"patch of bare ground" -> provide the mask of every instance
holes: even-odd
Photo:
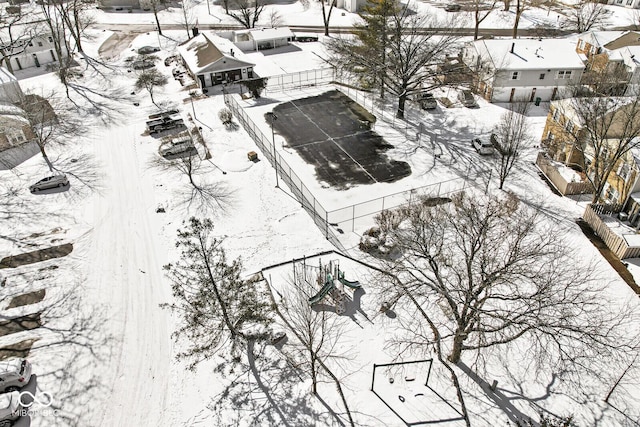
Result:
[[[7,307],[7,309],[13,308],[26,305],[38,303],[44,299],[46,292],[44,289],[39,290],[23,294],[13,297]]]
[[[41,312],[37,312],[39,313],[35,313],[0,322],[0,336],[3,336],[19,332],[36,329],[42,325],[41,316]]]
[[[13,268],[34,263],[65,256],[72,252],[74,246],[70,243],[60,245],[25,253],[6,257],[0,260],[0,269],[5,268]]]
[[[0,361],[5,360],[11,358],[25,358],[28,356],[33,345],[39,339],[30,339],[28,340],[24,340],[14,344],[0,348]]]

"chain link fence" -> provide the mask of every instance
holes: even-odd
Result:
[[[265,94],[269,92],[282,92],[291,89],[298,89],[305,87],[324,85],[328,84],[335,80],[335,69],[331,68],[321,68],[323,69],[305,71],[294,73],[271,76],[267,78],[267,84],[264,90]]]
[[[347,252],[335,231],[342,232],[346,229],[354,232],[364,227],[370,226],[375,215],[385,210],[396,208],[410,204],[424,197],[446,197],[462,191],[470,186],[481,187],[476,181],[483,178],[480,173],[475,177],[456,178],[392,194],[331,211],[327,211],[315,197],[289,165],[274,148],[272,140],[265,135],[245,112],[233,96],[225,92],[224,97],[225,104],[230,108],[241,124],[254,141],[264,156],[273,166],[279,179],[286,183],[296,199],[309,214],[326,239],[342,252]],[[289,80],[283,76],[269,77],[270,81],[274,81],[272,90],[283,90],[331,83],[334,76],[332,68],[315,72],[295,73]],[[409,123],[396,119],[393,114],[383,110],[377,105],[373,95],[366,95],[354,89],[341,87],[341,91],[377,117],[381,117],[395,128],[407,132],[415,127]]]

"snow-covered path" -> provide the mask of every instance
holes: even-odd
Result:
[[[139,138],[140,124],[111,130],[95,144],[95,156],[104,164],[103,191],[93,205],[93,220],[94,228],[89,281],[96,303],[105,305],[111,317],[103,325],[105,333],[113,335],[113,343],[103,366],[98,367],[104,388],[111,391],[105,398],[105,406],[96,404],[96,408],[106,408],[104,412],[93,414],[93,425],[108,427],[166,425],[165,412],[168,408],[168,375],[171,358],[171,343],[168,312],[160,308],[159,303],[167,301],[168,290],[163,282],[162,267],[166,259],[166,252],[158,240],[153,198],[153,181],[150,174],[144,175],[145,163],[137,153],[135,139]]]

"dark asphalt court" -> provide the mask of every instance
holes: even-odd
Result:
[[[379,135],[368,129],[367,122],[374,121],[374,117],[359,105],[339,91],[333,90],[320,95],[288,102],[275,107],[274,112],[277,118],[273,123],[275,131],[284,137],[289,147],[295,149],[304,160],[315,167],[317,179],[339,189],[345,189],[358,184],[369,184],[377,182],[393,182],[411,174],[410,166],[407,162],[391,160],[384,152],[392,147]],[[267,123],[271,123],[270,112],[266,116]]]

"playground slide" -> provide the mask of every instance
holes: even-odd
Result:
[[[323,287],[319,292],[319,293],[309,298],[309,302],[311,306],[317,303],[323,299],[334,287],[333,280],[326,282]]]
[[[349,281],[344,278],[344,273],[340,271],[339,277],[339,281],[344,285],[348,287],[353,289],[357,289],[361,288],[359,281]]]

